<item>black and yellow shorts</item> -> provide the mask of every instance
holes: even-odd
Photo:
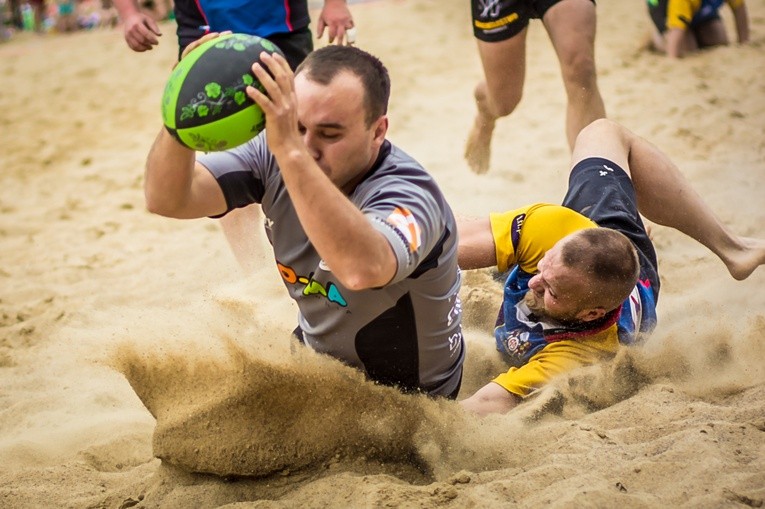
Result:
[[[474,36],[480,40],[487,42],[496,42],[509,39],[521,32],[528,24],[530,19],[542,19],[547,10],[562,0],[471,0]]]

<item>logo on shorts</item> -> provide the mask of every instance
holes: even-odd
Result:
[[[491,17],[495,17],[500,13],[501,0],[480,0],[479,5],[481,9],[480,17],[483,18]]]
[[[461,317],[462,311],[462,303],[458,295],[455,300],[455,304],[450,310],[447,317],[447,326],[451,326],[455,320]]]
[[[604,170],[599,170],[599,176],[604,177],[602,176],[607,176],[609,171],[610,172],[613,173],[614,171],[613,169],[604,164],[603,166]],[[608,171],[603,171],[606,170]]]

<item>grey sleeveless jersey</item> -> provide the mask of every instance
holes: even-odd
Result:
[[[263,209],[266,234],[273,247],[277,267],[290,295],[299,305],[298,321],[304,342],[317,351],[331,355],[366,372],[374,381],[408,390],[420,390],[433,395],[455,396],[461,380],[464,346],[461,328],[460,277],[457,261],[457,233],[455,219],[435,181],[416,161],[385,140],[376,162],[348,198],[366,215],[373,227],[387,238],[398,261],[398,269],[392,281],[383,288],[353,291],[343,287],[319,256],[302,228],[281,176],[276,160],[267,148],[264,132],[251,141],[230,151],[200,155],[198,159],[215,177],[224,193],[229,210],[258,202]]]

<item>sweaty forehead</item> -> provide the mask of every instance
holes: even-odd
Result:
[[[298,74],[295,78],[295,91],[298,103],[298,116],[301,123],[306,126],[313,125],[336,124],[346,125],[355,121],[357,117],[364,118],[363,90],[359,78],[349,72],[342,72],[325,85],[312,80],[304,73]]]

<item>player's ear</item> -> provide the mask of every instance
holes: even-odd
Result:
[[[586,308],[579,312],[576,316],[576,318],[584,322],[596,320],[602,318],[607,313],[603,307],[596,307],[594,308]]]
[[[374,139],[381,144],[385,139],[387,133],[388,125],[388,119],[387,115],[383,115],[375,121],[374,126]]]

